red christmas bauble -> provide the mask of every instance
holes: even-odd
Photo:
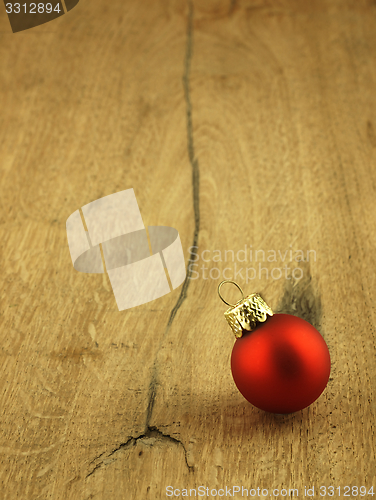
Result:
[[[244,332],[242,337],[237,339],[234,345],[231,358],[231,369],[236,386],[244,397],[252,404],[258,408],[269,412],[282,414],[296,412],[308,406],[316,400],[324,390],[329,379],[331,362],[328,348],[322,336],[313,326],[303,319],[287,314],[274,314],[252,332]]]

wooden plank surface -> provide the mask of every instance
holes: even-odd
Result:
[[[376,109],[376,5],[374,1],[212,0],[188,1],[178,0],[81,1],[72,11],[53,22],[13,35],[4,8],[0,7],[0,281],[0,499],[166,499],[166,487],[219,489],[237,487],[268,489],[268,499],[274,490],[314,488],[318,499],[321,486],[335,486],[334,498],[343,498],[345,485],[375,487],[375,381]],[[234,276],[248,294],[258,290],[273,309],[302,316],[319,329],[328,344],[332,360],[331,378],[323,395],[307,409],[285,416],[267,414],[245,402],[233,383],[229,362],[234,339],[222,315],[226,307],[218,299],[217,286],[224,275]],[[183,286],[160,299],[119,313],[107,275],[76,273],[71,262],[64,223],[71,213],[93,200],[133,186],[145,224],[174,226],[180,233],[187,266],[190,258],[199,258]],[[236,298],[236,291],[227,290],[228,300]]]

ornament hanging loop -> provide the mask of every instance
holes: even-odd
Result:
[[[242,300],[244,300],[244,295],[243,291],[239,285],[234,281],[230,280],[225,280],[221,282],[218,287],[218,294],[221,299],[225,304],[230,306],[231,307],[235,307],[235,304],[232,304],[226,301],[221,294],[220,290],[224,283],[231,283],[235,285],[238,288],[242,295]]]
[[[273,312],[270,308],[258,293],[251,294],[245,297],[241,288],[235,281],[229,280],[223,280],[218,287],[218,294],[222,301],[230,307],[224,314],[224,315],[236,338],[242,337],[244,331],[253,331],[260,323],[264,323],[268,317],[273,316]],[[220,292],[221,288],[225,283],[232,283],[238,288],[242,295],[242,299],[235,304],[231,304],[224,299]]]

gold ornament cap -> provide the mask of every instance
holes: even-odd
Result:
[[[273,316],[273,312],[270,308],[258,293],[255,293],[245,297],[243,291],[237,283],[231,280],[223,280],[218,287],[218,292],[219,296],[223,302],[231,307],[224,313],[224,315],[236,338],[241,338],[243,334],[243,330],[249,331],[253,331],[257,325],[266,321],[269,316]],[[220,292],[221,286],[226,283],[232,283],[238,288],[242,295],[242,299],[235,304],[228,303],[222,296]]]

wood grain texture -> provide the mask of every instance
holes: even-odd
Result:
[[[0,499],[166,499],[166,485],[178,488],[241,486],[267,489],[298,488],[300,498],[306,487],[335,486],[375,486],[375,386],[376,106],[376,5],[374,1],[222,0],[112,0],[81,1],[71,12],[48,24],[13,35],[4,8],[0,6],[0,297]],[[303,411],[283,416],[264,413],[246,402],[233,384],[229,361],[234,339],[223,317],[225,306],[218,300],[217,287],[226,267],[248,293],[259,291],[273,309],[299,315],[318,327],[330,348],[332,363],[330,382],[320,398]],[[185,284],[162,299],[119,313],[107,275],[77,273],[72,267],[64,224],[71,213],[92,200],[133,186],[145,225],[169,225],[179,230],[187,266],[197,253],[199,267],[190,268]],[[260,250],[258,261],[249,259],[249,250]],[[256,269],[256,276],[247,280],[246,267]],[[296,250],[303,250],[305,261],[295,261]],[[277,280],[271,274],[276,268],[284,274]],[[228,299],[236,298],[236,290],[227,289]],[[238,252],[247,248],[248,262]]]

